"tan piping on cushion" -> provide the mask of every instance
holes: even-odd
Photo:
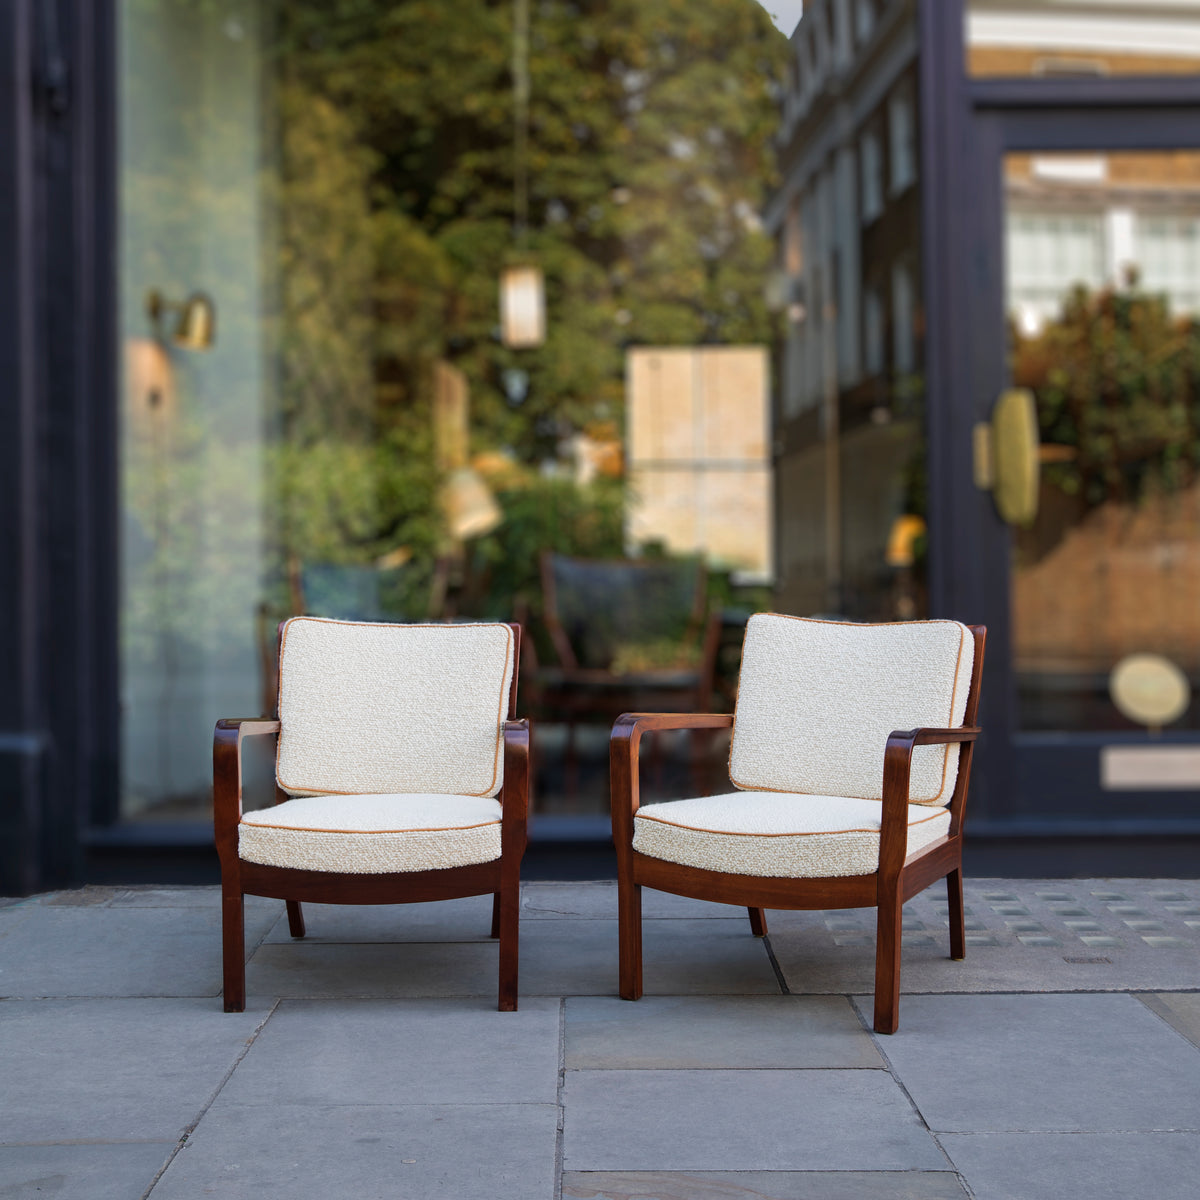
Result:
[[[739,790],[772,792],[787,795],[787,789],[776,789],[763,786],[746,787],[734,779],[731,766],[733,745],[736,732],[736,704],[734,718],[731,727],[730,744],[727,756],[727,770],[732,784]],[[948,728],[952,716],[966,631],[964,626],[960,630],[960,644],[956,661],[949,716],[946,723]],[[938,793],[929,800],[913,802],[925,805],[935,805],[945,791],[949,752],[950,746],[945,746],[943,753],[942,781]],[[923,621],[903,622],[889,622],[853,623],[857,627],[877,627],[896,625],[956,623],[946,619],[928,619]],[[801,617],[787,614],[765,613],[756,615],[773,616],[816,624],[846,625],[851,623]],[[877,800],[879,797],[845,797],[849,798]],[[738,687],[740,692],[741,663],[739,663]]]
[[[472,825],[443,827],[413,827],[402,829],[372,830],[360,829],[328,829],[324,828],[268,824],[260,822],[240,821],[239,825],[259,829],[269,829],[293,832],[310,832],[334,834],[346,834],[356,836],[370,834],[390,834],[452,832],[484,827],[490,825],[500,825],[502,821],[498,819],[494,821],[480,822]]]
[[[695,832],[714,834],[723,836],[773,837],[831,836],[852,833],[880,834],[882,829],[856,828],[830,830],[763,833],[757,833],[749,831],[733,831],[691,826],[646,814],[644,809],[636,813],[636,819],[651,820],[662,824]],[[945,812],[940,808],[928,817],[908,822],[909,828],[937,818]],[[766,791],[771,789],[753,789]]]
[[[482,792],[458,792],[446,794],[488,797],[496,784],[499,756],[503,738],[502,728],[505,717],[505,698],[503,683],[512,650],[512,630],[507,624],[499,623],[478,622],[456,628],[486,626],[490,628],[497,626],[504,628],[506,635],[505,669],[502,673],[500,704],[497,722],[497,732],[493,763],[493,775],[490,783]],[[301,616],[288,619],[285,623],[280,643],[277,700],[277,711],[279,710],[282,687],[282,664],[289,626],[296,620],[318,621],[331,624],[352,625],[386,628],[396,627],[394,623],[378,622],[357,622],[326,618]],[[278,762],[282,740],[281,735],[276,742],[276,777],[279,787],[290,793],[306,793],[310,795],[357,795],[363,793],[345,792],[327,789],[293,788],[279,778]],[[445,625],[423,624],[403,625],[407,629],[445,629]],[[517,668],[514,663],[514,677]]]

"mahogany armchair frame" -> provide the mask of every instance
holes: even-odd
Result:
[[[489,862],[435,870],[373,874],[327,872],[262,865],[239,859],[238,828],[242,814],[242,741],[248,737],[269,737],[277,741],[281,727],[278,718],[221,719],[215,727],[213,757],[215,841],[221,866],[224,1012],[243,1012],[245,1005],[244,895],[253,895],[285,899],[291,937],[305,937],[302,901],[341,904],[381,904],[421,902],[493,894],[491,936],[499,940],[499,1011],[516,1011],[518,990],[520,867],[528,839],[530,730],[528,719],[514,720],[522,628],[513,624],[514,659],[507,718],[503,726],[504,762],[502,785],[498,797],[502,806],[500,858]],[[292,799],[276,785],[276,804]]]
[[[947,881],[951,959],[965,958],[962,876],[963,830],[974,743],[980,732],[976,722],[987,628],[971,625],[975,654],[963,726],[951,729],[924,728],[890,733],[885,746],[879,867],[874,874],[823,878],[784,878],[725,873],[672,863],[641,854],[633,848],[634,818],[639,806],[638,748],[643,733],[672,729],[718,729],[732,726],[732,714],[623,714],[615,723],[609,744],[613,835],[618,865],[619,941],[619,993],[623,999],[637,1000],[642,994],[641,888],[645,886],[688,897],[747,907],[753,935],[766,936],[765,908],[800,910],[869,907],[878,909],[873,1029],[882,1034],[893,1034],[898,1026],[902,909],[905,902],[942,878]],[[907,848],[909,780],[912,753],[917,746],[961,743],[957,781],[949,804],[950,828],[945,836],[909,855]]]

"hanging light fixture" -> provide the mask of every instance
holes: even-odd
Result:
[[[529,63],[529,0],[514,0],[512,69],[514,93],[514,237],[517,261],[503,270],[500,281],[501,341],[510,348],[534,348],[545,342],[546,330],[544,277],[540,267],[527,261],[525,249],[528,226],[528,133],[530,86]]]

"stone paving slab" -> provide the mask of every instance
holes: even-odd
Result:
[[[1200,993],[1168,994],[1141,994],[1137,998],[1195,1046],[1200,1050]]]
[[[219,908],[98,908],[44,904],[29,907],[28,916],[4,939],[0,965],[0,997],[156,997],[217,996],[221,989],[221,941]],[[248,953],[263,938],[279,914],[260,908],[246,913],[246,942]]]
[[[0,1062],[4,1070],[0,1144],[67,1142],[80,1140],[113,1141],[174,1140],[197,1118],[225,1080],[270,1012],[260,1006],[241,1014],[225,1014],[210,1000],[180,999],[6,1001],[0,1007]]]
[[[1044,1197],[1065,1200],[1195,1200],[1200,1176],[1200,1139],[1190,1133],[1114,1134],[947,1134],[940,1139],[961,1173],[969,1179],[975,1200],[1035,1200]]]
[[[494,1006],[498,985],[498,951],[496,942],[489,939],[487,943],[322,943],[288,939],[286,943],[264,943],[249,960],[246,985],[250,993],[291,999],[316,998],[491,997]],[[521,996],[529,993],[522,983]]]
[[[306,927],[305,943],[465,942],[490,942],[492,896],[477,896],[437,902],[397,905],[334,905],[307,903],[303,905]],[[280,919],[266,937],[268,943],[286,944],[293,942],[286,919]],[[275,901],[280,917],[285,913],[283,901]]]
[[[608,997],[570,997],[566,1002],[566,1069],[827,1068],[882,1068],[885,1064],[849,1003],[842,997],[755,996],[751,997],[644,997],[635,1003]]]
[[[615,919],[617,912],[617,886],[615,881],[600,881],[580,884],[548,881],[523,884],[521,919]],[[643,915],[644,919],[699,918],[731,918],[740,916],[749,925],[743,908],[679,896],[643,887]]]
[[[389,1000],[283,1001],[221,1093],[221,1104],[451,1104],[556,1103],[559,1063],[560,1000],[525,997],[517,1013],[501,1013],[477,1002],[443,998],[432,1000]]]
[[[1200,887],[1193,881],[1101,880],[984,880],[965,882],[967,954],[963,962],[950,961],[945,886],[940,882],[909,902],[904,909],[902,989],[908,993],[969,992],[1179,990],[1200,988]],[[768,922],[772,948],[792,992],[818,994],[868,991],[873,985],[876,910],[872,908],[815,912],[769,911]]]
[[[525,1105],[275,1106],[214,1105],[178,1154],[152,1193],[152,1200],[190,1200],[209,1195],[225,1200],[396,1200],[547,1200],[554,1196],[557,1111],[554,1105]]]
[[[583,1200],[763,1200],[963,1200],[967,1195],[956,1175],[950,1172],[654,1172],[567,1172],[563,1174],[562,1197]]]
[[[564,1086],[564,1171],[718,1171],[945,1170],[946,1161],[894,1079],[878,1070],[760,1070],[614,1071],[567,1071]]]
[[[644,919],[643,923],[643,971],[645,994],[696,995],[780,994],[781,989],[762,940],[750,936],[748,919]],[[618,985],[618,936],[616,920],[575,919],[560,922],[530,921],[521,927],[521,988],[524,995],[617,995]]]
[[[1200,1053],[1130,995],[902,996],[900,1011],[900,1034],[878,1039],[883,1051],[931,1129],[948,1132],[1068,1132],[1200,1130]],[[862,1013],[870,1012],[871,1001],[863,996],[855,1001]]]
[[[0,1196],[10,1200],[33,1200],[37,1197],[51,1197],[55,1200],[130,1200],[143,1195],[175,1149],[175,1140],[161,1142],[64,1144],[14,1146],[0,1146]]]

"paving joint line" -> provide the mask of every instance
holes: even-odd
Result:
[[[555,1200],[560,1200],[563,1185],[565,1108],[564,1101],[565,1079],[565,1063],[566,997],[560,997],[559,1005],[558,1052],[558,1076],[556,1092],[556,1131],[554,1161],[554,1180],[552,1194]]]
[[[148,1200],[159,1182],[212,1106],[219,1095],[257,1040],[259,1036],[279,1007],[281,1001],[276,999],[251,1035],[246,1040],[244,1046],[194,1119],[185,1128],[163,1166],[155,1174],[149,1185],[141,1195],[140,1200]]]
[[[773,949],[769,934],[764,934],[762,940],[771,966],[774,972],[782,994],[790,996],[791,992]]]
[[[958,1168],[934,1131],[929,1124],[915,1099],[900,1077],[882,1042],[883,1036],[895,1036],[878,1034],[868,1022],[865,1009],[854,1004],[852,996],[846,994],[846,999],[858,1017],[860,1024],[874,1043],[887,1072],[909,1104],[920,1124],[925,1130],[968,1195],[973,1197],[974,1193],[969,1189],[964,1175]]]

